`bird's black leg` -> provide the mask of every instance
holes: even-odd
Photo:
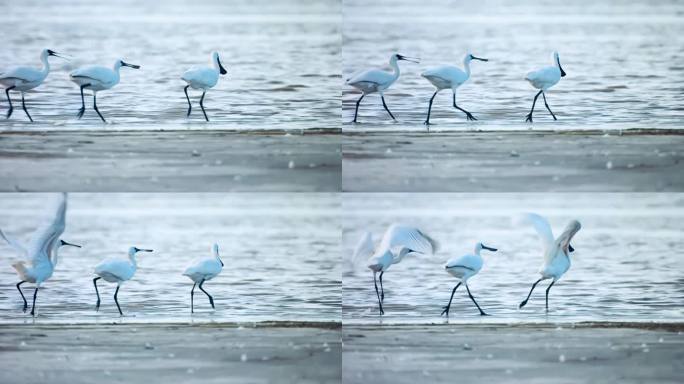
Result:
[[[5,89],[6,94],[9,104],[9,108],[7,113],[6,118],[9,118],[13,112],[13,107],[9,93],[11,90],[15,88],[15,85]]]
[[[189,117],[191,113],[192,108],[190,100],[188,94],[187,89],[188,91],[189,85],[187,85],[184,89],[184,90],[189,107],[188,109],[187,116]]]
[[[386,110],[393,120],[397,120],[395,118],[387,106],[384,97],[385,96],[381,94],[381,98],[384,109]]]
[[[444,309],[442,313],[440,314],[442,315],[446,314],[447,318],[449,316],[449,312],[450,306],[452,302],[454,295],[457,289],[461,284],[460,282],[453,288],[449,302],[447,306],[443,307]]]
[[[439,91],[438,89],[437,92],[436,90],[430,99],[426,121],[425,120],[424,124],[429,126],[429,123],[430,125],[429,118],[430,120],[431,109],[433,102],[434,99]],[[429,129],[429,127],[428,126],[428,131]]]
[[[199,284],[199,289],[207,295],[209,299],[210,303],[212,307],[212,309],[215,309],[213,297],[204,290],[202,286],[204,282],[204,280],[202,280]]]
[[[468,294],[470,298],[476,306],[480,312],[480,315],[483,316],[488,316],[480,307],[473,296],[472,295],[467,284],[465,284]]]
[[[542,92],[543,99],[546,107],[548,111],[549,111],[552,116],[554,120],[557,120],[556,116],[554,114],[551,110],[547,102],[545,97],[545,93]]]
[[[198,283],[194,283],[192,288],[191,291],[191,313],[194,313],[194,290],[197,284]]]
[[[106,123],[106,121],[102,115],[99,111],[96,104],[96,92],[94,92],[93,97],[94,108],[97,113],[102,120],[102,121]]]
[[[39,289],[39,286],[36,286],[34,293],[32,307],[31,315],[35,317],[35,305],[36,301],[37,293]]]
[[[535,107],[536,101],[539,95],[544,93],[543,92],[541,89],[534,97],[532,107],[530,112],[526,117],[526,122],[533,122],[533,120],[532,115]]]
[[[374,283],[379,306],[380,314],[383,315],[384,313],[382,306],[382,301],[379,292],[377,284],[376,277],[377,272],[374,272],[373,276],[374,278]]]
[[[206,92],[205,90],[202,95],[199,103],[203,113],[206,121],[208,122],[209,120],[206,113],[203,104],[203,102]]]
[[[24,281],[20,281],[16,286],[23,300],[24,305],[23,306],[23,312],[26,312],[27,308],[27,301],[24,296],[22,290],[20,289],[20,285],[26,282]]]
[[[97,277],[93,279],[93,282],[95,289],[97,297],[96,307],[96,311],[99,311],[100,304],[101,302],[99,293],[97,285],[97,280],[98,280],[102,277]]]
[[[23,92],[21,93],[22,99],[22,108],[31,122],[33,122],[33,120],[28,111],[26,107],[25,102],[24,94]]]
[[[548,312],[548,298],[549,292],[551,288],[555,283],[556,280],[554,279],[551,284],[547,287],[546,292],[546,312]]]
[[[535,282],[532,286],[530,291],[526,299],[520,303],[519,308],[519,309],[525,306],[527,303],[533,291],[537,284],[543,280],[541,277],[540,279]]]
[[[88,84],[85,84],[80,87],[80,91],[82,102],[82,106],[79,111],[77,115],[79,120],[80,119],[81,119],[84,114],[85,110],[84,89],[86,87],[90,86],[89,82]]]
[[[465,113],[468,121],[472,121],[477,120],[471,113],[460,107],[456,105],[456,96],[454,92],[453,97],[453,106],[457,109]]]
[[[380,285],[381,291],[381,301],[384,302],[384,291],[382,278],[384,273],[384,271],[382,271],[379,276]]]
[[[357,121],[358,112],[361,100],[365,97],[365,94],[362,94],[360,98],[357,100],[356,105],[355,111],[354,118],[352,122],[354,123],[358,122]]]
[[[118,302],[117,296],[119,291],[120,285],[117,285],[117,287],[114,295],[114,299],[117,306],[119,312],[122,317],[123,315],[123,314],[121,310],[120,306]]]

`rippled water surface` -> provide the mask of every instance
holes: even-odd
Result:
[[[102,2],[71,0],[39,1],[4,1],[0,5],[3,21],[0,26],[4,46],[0,51],[0,71],[14,65],[40,66],[39,54],[44,47],[73,56],[70,62],[51,57],[52,70],[45,83],[25,97],[36,124],[30,125],[20,106],[20,95],[15,95],[15,111],[10,121],[0,120],[0,129],[248,129],[294,129],[339,128],[340,104],[340,1],[275,0],[237,1],[201,0],[189,2],[177,0],[159,2],[134,0]],[[112,124],[103,125],[91,107],[93,99],[87,100],[87,113],[80,122],[75,116],[80,106],[79,88],[68,80],[68,72],[77,66],[93,64],[111,66],[118,57],[143,67],[138,71],[127,68],[121,69],[121,82],[114,89],[98,93],[98,108]],[[195,65],[208,65],[211,50],[218,50],[228,72],[206,96],[205,106],[212,122],[205,123],[199,108],[200,91],[192,91],[193,115],[186,120],[187,103],[183,91],[185,84],[179,77],[185,70]],[[3,93],[0,111],[4,116],[7,104]]]
[[[500,249],[495,253],[483,253],[484,265],[479,274],[469,280],[469,287],[483,309],[492,316],[481,317],[462,287],[456,292],[450,313],[450,322],[488,322],[661,321],[684,321],[684,270],[680,264],[684,255],[684,195],[680,194],[422,194],[355,194],[344,196],[343,253],[347,261],[343,275],[343,322],[429,323],[446,321],[439,315],[446,304],[456,280],[444,271],[443,265],[449,258],[470,252],[477,241]],[[364,229],[372,231],[377,242],[391,222],[414,223],[441,243],[441,248],[435,256],[409,257],[389,269],[384,275],[385,299],[385,316],[380,320],[371,272],[361,264],[354,273],[349,257]],[[551,290],[548,315],[544,315],[544,291],[549,282],[540,283],[524,310],[516,309],[538,277],[537,271],[543,260],[540,241],[531,227],[514,225],[512,218],[528,210],[547,216],[557,236],[570,219],[577,218],[583,227],[571,243],[576,250],[571,257],[572,267]]]
[[[549,91],[547,99],[559,121],[553,122],[540,99],[536,109],[534,128],[560,130],[646,128],[680,128],[684,113],[684,2],[671,0],[655,2],[641,1],[521,1],[383,0],[373,2],[350,0],[343,3],[343,70],[345,79],[360,69],[387,65],[390,55],[395,52],[421,58],[420,65],[400,60],[401,77],[386,93],[387,104],[399,121],[393,123],[384,110],[377,94],[363,99],[358,124],[344,126],[344,131],[385,130],[423,130],[429,99],[435,88],[419,74],[427,67],[444,64],[462,65],[463,56],[468,49],[476,56],[488,58],[489,62],[472,61],[472,79],[458,90],[458,105],[472,112],[480,121],[467,123],[464,114],[451,107],[451,91],[442,91],[435,99],[431,121],[433,130],[488,129],[516,130],[530,128],[524,121],[536,92],[523,78],[527,72],[551,64],[550,53],[557,50],[567,76]],[[343,95],[343,120],[352,121],[355,101],[361,95],[345,84]]]
[[[113,296],[116,285],[100,281],[99,285],[103,305],[98,313],[94,309],[96,298],[92,282],[94,266],[107,257],[126,258],[128,246],[150,247],[156,252],[138,256],[138,270],[132,280],[123,284],[119,294],[119,301],[126,316],[121,320],[126,322],[189,321],[203,322],[214,321],[310,320],[339,321],[341,296],[341,265],[339,255],[340,229],[338,223],[339,196],[332,194],[229,194],[196,195],[192,194],[70,194],[66,230],[62,239],[83,245],[82,249],[62,248],[59,263],[51,279],[43,284],[38,296],[36,322],[93,322],[120,321]],[[3,194],[0,198],[0,227],[7,233],[25,242],[40,221],[52,197],[48,195]],[[0,246],[0,322],[31,322],[30,315],[21,313],[22,301],[14,285],[19,281],[10,263],[17,255],[4,242]],[[196,289],[194,316],[190,316],[190,290],[193,282],[181,274],[194,258],[210,256],[213,242],[218,242],[225,267],[220,275],[205,284],[204,288],[215,297],[216,310],[212,311],[206,296]],[[22,286],[29,301],[34,287],[27,283]]]

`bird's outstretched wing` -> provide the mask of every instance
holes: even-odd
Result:
[[[350,259],[349,258],[349,263],[352,271],[360,270],[365,267],[368,259],[373,255],[375,247],[374,246],[373,237],[371,232],[365,231],[362,235],[355,247]]]
[[[26,247],[21,244],[17,241],[13,239],[6,236],[4,232],[0,229],[0,237],[5,241],[21,255],[21,257],[26,258],[28,254]]]
[[[53,209],[52,217],[46,218],[46,223],[42,225],[35,231],[31,241],[27,249],[27,253],[34,265],[48,261],[51,253],[65,229],[65,220],[67,205],[67,198],[66,193],[61,193],[58,198]]]
[[[554,242],[554,238],[551,227],[548,221],[543,217],[537,214],[533,213],[525,213],[520,219],[520,224],[529,224],[533,226],[540,238],[545,252],[553,246]]]
[[[391,249],[397,247],[406,247],[413,253],[418,253],[427,255],[431,255],[435,253],[439,247],[437,242],[433,239],[425,234],[415,227],[393,224],[387,230],[384,235],[380,245],[380,249]]]

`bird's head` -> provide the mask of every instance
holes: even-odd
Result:
[[[66,60],[68,60],[68,58],[50,49],[44,49],[41,56],[42,56],[46,58],[50,56],[53,56],[62,58]]]
[[[60,239],[60,247],[63,246],[70,246],[79,248],[83,248],[81,247],[83,246],[75,244],[71,243],[65,241]]]
[[[394,54],[392,57],[392,61],[399,61],[399,60],[412,62],[415,63],[419,63],[419,59],[415,58],[407,57],[403,55],[399,54]]]
[[[153,250],[151,249],[142,249],[134,246],[129,248],[129,255],[132,256],[138,253],[139,252],[153,252]]]
[[[223,66],[220,60],[220,58],[218,52],[214,51],[213,53],[212,51],[212,60],[215,65],[219,70],[220,75],[226,75],[227,71]]]
[[[468,62],[473,60],[477,60],[487,62],[488,60],[488,59],[477,57],[472,54],[469,52],[465,55],[464,61]]]
[[[224,264],[220,258],[219,253],[219,247],[217,243],[215,243],[212,248],[214,255],[216,258],[220,263],[223,268]]]

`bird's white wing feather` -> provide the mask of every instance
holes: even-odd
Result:
[[[347,84],[353,85],[353,84],[369,82],[367,83],[374,83],[380,85],[385,84],[393,80],[393,75],[389,72],[378,69],[371,69],[364,71],[360,72],[352,76],[347,80]]]
[[[17,241],[11,238],[7,237],[1,229],[0,230],[0,237],[4,240],[22,256],[20,257],[27,257],[28,253],[27,249],[21,244]]]
[[[519,221],[521,224],[525,224],[532,225],[536,231],[539,236],[543,246],[545,254],[548,249],[551,248],[554,243],[554,238],[551,227],[548,221],[543,217],[537,214],[533,213],[527,213],[521,216]]]
[[[51,252],[57,244],[65,228],[65,218],[67,206],[67,198],[65,193],[61,193],[54,205],[52,217],[46,218],[46,223],[38,228],[34,233],[27,249],[28,256],[32,258],[32,262],[36,265],[46,261],[45,258],[49,258]]]
[[[107,259],[102,262],[95,267],[95,273],[99,275],[108,274],[116,277],[122,280],[126,280],[130,279],[134,275],[134,271],[131,264],[128,260],[113,258],[115,259]]]
[[[429,79],[432,78],[439,78],[454,84],[455,85],[461,84],[467,80],[467,74],[460,69],[454,66],[448,65],[442,65],[444,66],[431,67],[424,71],[421,75],[422,76]]]
[[[18,79],[24,82],[29,83],[40,80],[45,76],[41,71],[28,67],[16,67],[8,70],[4,72],[0,75],[0,79],[9,79],[13,78]]]
[[[368,258],[373,255],[375,247],[374,246],[372,233],[367,231],[362,234],[362,235],[355,247],[353,252],[351,256],[348,260],[352,271],[356,271],[360,270],[366,266]]]
[[[455,257],[446,262],[446,267],[450,267],[461,266],[465,268],[476,272],[480,270],[482,266],[482,259],[472,254],[466,254],[466,255]]]
[[[115,75],[113,70],[107,67],[90,65],[91,66],[84,66],[73,70],[70,74],[71,77],[84,77],[98,81],[102,83],[108,83],[115,79]]]
[[[380,249],[390,249],[403,246],[410,249],[412,253],[417,253],[431,255],[437,251],[438,247],[438,243],[433,239],[426,235],[417,228],[408,226],[393,224],[388,229],[384,235],[380,245]]]
[[[187,268],[183,274],[189,276],[197,274],[200,275],[216,275],[221,272],[222,267],[219,261],[214,258],[207,258],[199,261]]]

